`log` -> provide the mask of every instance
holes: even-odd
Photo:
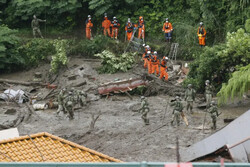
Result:
[[[3,83],[16,84],[28,86],[32,86],[36,85],[43,86],[47,84],[43,84],[39,82],[30,82],[20,81],[14,80],[4,79],[0,79],[0,83]]]

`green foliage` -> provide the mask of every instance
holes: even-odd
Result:
[[[135,61],[135,59],[136,53],[124,53],[120,55],[116,55],[113,53],[107,50],[105,50],[101,53],[93,55],[102,59],[102,67],[98,70],[102,73],[114,73],[118,71],[122,71],[125,72],[130,69]]]
[[[202,54],[197,56],[195,60],[190,66],[190,72],[188,76],[189,78],[184,83],[192,83],[197,86],[200,91],[204,89],[204,84],[205,80],[213,80],[215,87],[220,88],[222,82],[226,82],[229,78],[230,74],[238,68],[244,66],[248,65],[250,62],[250,38],[249,34],[245,33],[243,29],[239,29],[237,32],[229,33],[227,35],[227,39],[226,44],[222,44],[211,47],[205,47]]]
[[[60,40],[58,39],[53,41],[53,45],[55,48],[56,53],[52,56],[51,67],[50,71],[54,73],[58,72],[59,69],[67,64],[68,60],[67,55],[67,50],[69,46],[68,45],[68,41],[66,40]]]
[[[18,48],[19,54],[24,58],[25,64],[25,68],[30,68],[38,65],[42,62],[46,61],[49,55],[51,55],[55,54],[55,47],[53,46],[53,42],[52,40],[40,39],[33,39],[22,45]]]
[[[17,49],[17,48],[19,45],[19,38],[15,35],[17,31],[9,29],[7,26],[3,25],[1,25],[0,28],[0,71],[6,72],[17,69],[19,67],[24,63],[24,60],[22,56],[18,54]]]
[[[250,19],[247,19],[245,25],[246,32],[250,33]]]
[[[239,97],[240,99],[242,98],[244,93],[247,93],[250,89],[250,64],[246,66],[240,68],[239,71],[235,71],[232,75],[233,76],[229,79],[227,84],[224,83],[221,88],[217,95],[219,98],[219,104],[223,104],[227,102],[230,98],[233,101],[235,97]]]

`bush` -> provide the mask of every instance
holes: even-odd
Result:
[[[19,47],[18,50],[20,54],[24,59],[25,63],[24,63],[26,68],[30,68],[38,65],[42,62],[46,61],[49,55],[51,55],[55,54],[55,47],[53,46],[53,42],[52,40],[42,39],[31,39],[26,43]]]
[[[18,31],[10,29],[6,26],[5,25],[1,25],[0,28],[0,71],[7,72],[18,69],[23,63],[24,65],[24,60],[22,56],[18,54],[17,49],[17,48],[19,45],[19,38],[14,34]]]
[[[101,53],[93,55],[102,59],[102,66],[99,70],[100,73],[114,73],[118,71],[122,71],[125,72],[130,69],[135,61],[135,57],[137,53],[124,53],[121,55],[116,55],[113,53],[107,50],[105,50]]]

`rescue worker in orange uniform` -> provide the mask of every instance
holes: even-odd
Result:
[[[153,55],[152,56],[151,63],[152,65],[151,74],[155,74],[157,77],[159,74],[159,64],[160,64],[159,60],[157,56],[157,51],[154,51]],[[155,73],[156,71],[156,75]]]
[[[133,33],[133,31],[135,28],[134,24],[131,22],[130,18],[128,18],[128,22],[127,22],[125,27],[125,31],[127,35],[127,40],[130,41],[132,37]]]
[[[166,18],[166,20],[164,24],[163,25],[163,29],[162,30],[165,34],[166,41],[169,42],[171,41],[172,33],[173,29],[172,25],[168,20],[168,18]]]
[[[200,25],[198,29],[197,33],[199,40],[199,45],[202,47],[206,46],[205,45],[206,30],[205,29],[203,25],[203,22],[200,22]]]
[[[112,33],[111,37],[114,39],[117,39],[118,35],[118,29],[120,25],[116,17],[113,17],[113,20],[111,24],[112,29]]]
[[[165,77],[165,81],[169,80],[168,79],[168,73],[166,72],[167,68],[167,65],[168,57],[165,57],[165,59],[162,59],[160,65],[160,77],[158,78],[163,79],[161,78]]]
[[[108,33],[108,36],[111,36],[110,29],[111,22],[108,18],[106,12],[104,15],[104,19],[102,23],[103,31],[103,33],[106,37],[107,35]]]
[[[144,46],[145,51],[143,55],[142,56],[142,57],[144,61],[144,68],[147,68],[148,63],[148,59],[145,57],[147,54],[147,52],[151,50],[148,44],[146,47],[145,44],[143,44]]]
[[[91,18],[88,18],[88,21],[86,25],[86,37],[87,39],[91,39],[92,37],[91,28],[92,30],[93,24],[91,21]]]
[[[85,22],[85,26],[88,22],[89,18],[91,18],[91,15],[88,15],[88,17]]]
[[[150,49],[148,52],[147,50],[147,53],[145,57],[147,59],[146,62],[147,60],[148,74],[151,74],[152,66],[151,62],[152,56]]]
[[[139,39],[143,39],[144,42],[145,36],[145,25],[144,20],[142,16],[140,16],[139,19],[137,27],[138,27],[138,37]]]

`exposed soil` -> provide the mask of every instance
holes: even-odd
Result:
[[[116,94],[108,98],[99,96],[96,90],[99,84],[111,81],[118,78],[121,79],[138,78],[138,73],[142,75],[145,71],[140,65],[135,67],[126,73],[106,74],[98,74],[95,69],[100,66],[100,61],[96,60],[85,60],[81,58],[72,57],[69,63],[68,68],[61,71],[53,84],[58,85],[58,88],[47,98],[37,102],[42,103],[46,102],[50,99],[54,99],[60,89],[64,87],[71,87],[86,80],[86,84],[75,88],[87,91],[90,102],[87,106],[75,111],[75,120],[70,120],[62,113],[56,115],[56,109],[49,109],[30,112],[25,104],[18,105],[14,103],[6,103],[2,101],[0,104],[0,125],[5,125],[6,127],[0,126],[0,130],[9,127],[18,127],[20,135],[31,134],[41,132],[48,132],[85,146],[108,155],[124,161],[176,161],[176,136],[179,136],[180,149],[187,147],[214,133],[215,131],[210,130],[210,118],[207,114],[206,124],[204,134],[202,128],[205,112],[197,108],[195,102],[194,114],[185,113],[190,125],[187,127],[182,120],[180,127],[171,126],[170,122],[172,118],[172,107],[166,107],[169,100],[174,98],[162,92],[157,95],[147,97],[150,107],[150,111],[148,115],[151,125],[145,126],[139,113],[131,112],[131,106],[136,106],[140,101],[140,95],[134,95],[132,101],[124,94]],[[218,130],[226,125],[223,121],[224,118],[235,118],[250,109],[250,99],[244,99],[241,103],[231,104],[219,109],[222,113],[218,119]],[[35,72],[41,72],[43,75],[43,81],[49,81],[48,77],[49,65],[46,64],[31,70],[9,74],[1,75],[0,78],[10,79],[24,81],[32,81]],[[42,99],[50,90],[44,87],[37,87],[37,89],[32,91],[30,95],[38,95]],[[101,113],[100,117],[96,122],[94,130],[90,132],[89,127],[91,120],[91,114],[98,115],[99,111]],[[28,92],[34,88],[18,85],[13,85],[12,89],[22,89]],[[5,111],[13,107],[17,112],[13,114],[4,114]],[[76,80],[69,80],[67,77],[76,75]],[[3,84],[1,86],[2,90],[11,86]],[[161,83],[165,85],[163,81],[156,81]],[[171,89],[174,89],[175,86],[171,85]],[[180,86],[175,89],[180,91]],[[160,127],[165,124],[166,126]]]

